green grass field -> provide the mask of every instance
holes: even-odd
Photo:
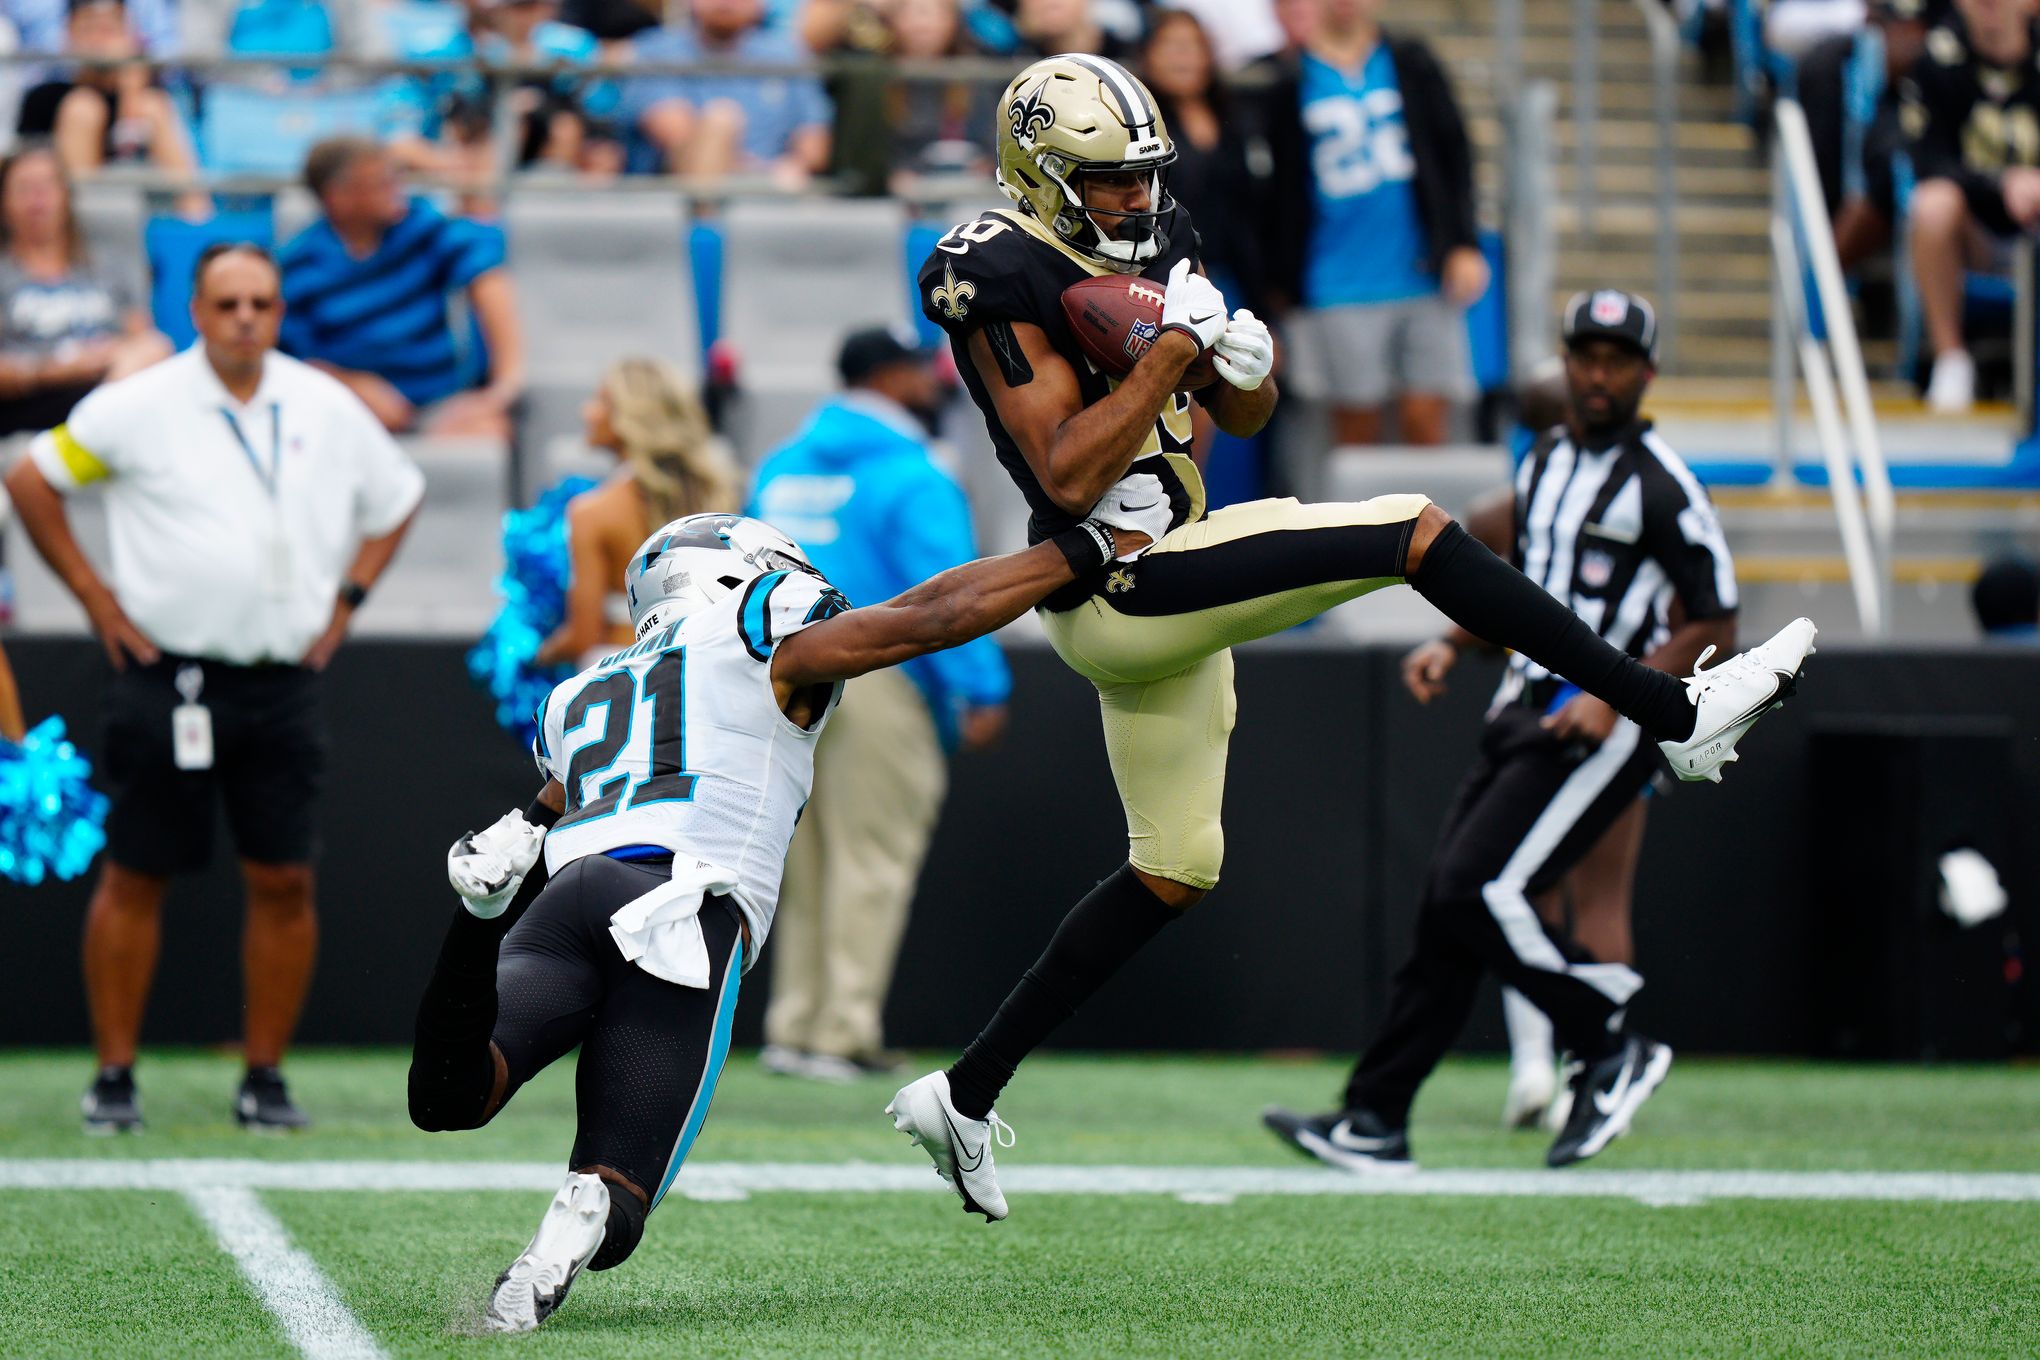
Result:
[[[1263,1103],[1323,1107],[1343,1076],[1332,1061],[1044,1057],[1032,1063],[1002,1105],[1021,1141],[1002,1155],[1014,1216],[988,1227],[943,1193],[755,1191],[739,1201],[669,1197],[623,1270],[583,1277],[565,1308],[532,1338],[475,1335],[482,1296],[534,1227],[547,1190],[260,1189],[264,1206],[358,1322],[359,1349],[331,1330],[292,1339],[219,1239],[177,1185],[85,1189],[26,1188],[44,1159],[433,1163],[417,1173],[445,1177],[486,1162],[561,1165],[572,1129],[571,1066],[549,1071],[484,1132],[427,1137],[403,1119],[403,1058],[384,1052],[306,1052],[292,1063],[293,1088],[318,1125],[287,1140],[241,1135],[225,1116],[238,1068],[230,1056],[152,1052],[138,1070],[151,1129],[141,1137],[87,1141],[75,1127],[84,1056],[36,1051],[0,1061],[0,1344],[4,1356],[506,1355],[599,1357],[676,1355],[2035,1354],[2040,1339],[2040,1073],[2014,1068],[1891,1068],[1683,1061],[1627,1138],[1582,1172],[1540,1172],[1544,1138],[1495,1128],[1505,1075],[1497,1062],[1455,1062],[1425,1091],[1412,1131],[1426,1169],[1484,1168],[1501,1193],[1314,1194],[1328,1182],[1258,1127]],[[923,1162],[879,1113],[893,1083],[824,1087],[761,1074],[746,1055],[734,1059],[694,1159],[737,1175],[760,1162],[919,1170]],[[1640,1172],[1779,1172],[1770,1195],[1822,1183],[1806,1173],[1962,1173],[1963,1203],[1909,1181],[1856,1180],[1883,1198],[1708,1196],[1695,1203],[1537,1193]],[[1110,1186],[1109,1166],[1295,1170],[1285,1192],[1210,1196],[1029,1192],[1019,1184],[1031,1168],[1064,1168]]]

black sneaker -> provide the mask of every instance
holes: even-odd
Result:
[[[245,1128],[258,1131],[279,1131],[303,1128],[309,1124],[308,1118],[291,1100],[279,1069],[273,1067],[249,1068],[237,1094],[234,1109],[235,1121]]]
[[[1275,1106],[1263,1111],[1262,1122],[1280,1138],[1310,1156],[1342,1169],[1364,1173],[1414,1171],[1406,1129],[1388,1127],[1379,1117],[1366,1110],[1341,1111],[1307,1117]]]
[[[1627,1131],[1635,1112],[1664,1079],[1674,1057],[1670,1047],[1632,1034],[1615,1054],[1583,1067],[1571,1081],[1572,1105],[1565,1127],[1547,1153],[1547,1164],[1556,1169],[1596,1156],[1612,1140]]]
[[[85,1133],[96,1136],[109,1136],[123,1132],[140,1132],[143,1126],[138,1094],[131,1067],[108,1066],[101,1069],[81,1101]]]

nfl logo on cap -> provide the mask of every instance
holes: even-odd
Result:
[[[1594,294],[1589,305],[1589,317],[1598,325],[1609,327],[1619,326],[1627,316],[1629,309],[1629,299],[1621,291],[1603,290]]]

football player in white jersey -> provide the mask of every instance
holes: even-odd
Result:
[[[577,1132],[568,1175],[527,1248],[498,1279],[485,1313],[492,1330],[529,1331],[557,1308],[580,1270],[613,1268],[630,1254],[700,1131],[726,1052],[739,981],[769,934],[787,847],[812,785],[815,744],[847,679],[992,632],[1114,554],[1112,530],[1088,521],[1023,552],[959,566],[883,604],[853,610],[787,538],[760,522],[731,515],[695,515],[660,528],[634,555],[625,580],[637,642],[557,687],[541,707],[533,752],[546,781],[534,804],[454,843],[448,875],[460,899],[420,1008],[408,1086],[412,1121],[430,1132],[483,1126],[529,1078],[578,1045]]]

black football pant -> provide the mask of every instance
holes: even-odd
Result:
[[[473,1128],[485,1123],[530,1078],[579,1045],[576,1079],[577,1130],[570,1168],[607,1167],[643,1190],[653,1207],[666,1192],[701,1129],[727,1052],[742,968],[743,937],[736,907],[720,896],[707,899],[699,914],[711,963],[707,990],[679,986],[648,974],[624,958],[607,931],[612,913],[670,877],[671,859],[628,863],[593,854],[570,863],[551,880],[503,938],[493,966],[460,973],[447,950],[421,1008],[411,1080],[412,1116],[425,1128]],[[456,1039],[461,1006],[487,1005],[493,988],[494,1026],[468,1028]],[[451,930],[479,938],[494,924],[462,915]],[[507,1067],[507,1082],[492,1109],[488,1102],[497,1075],[492,1043]]]
[[[1484,730],[1479,758],[1456,794],[1431,862],[1419,914],[1414,952],[1393,978],[1387,1022],[1358,1062],[1346,1089],[1345,1108],[1370,1110],[1391,1127],[1404,1127],[1416,1092],[1457,1038],[1471,1010],[1482,974],[1491,970],[1551,1018],[1560,1046],[1589,1062],[1618,1047],[1622,1012],[1642,981],[1627,965],[1597,963],[1564,934],[1544,927],[1530,900],[1557,882],[1597,841],[1646,786],[1658,755],[1637,725],[1623,720],[1599,749],[1557,740],[1541,729],[1542,710],[1515,705],[1494,716]]]

